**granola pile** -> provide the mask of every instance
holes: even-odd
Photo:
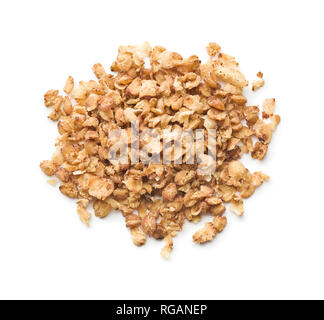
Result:
[[[95,64],[92,68],[97,80],[81,81],[76,87],[72,76],[68,77],[61,96],[58,90],[49,90],[44,96],[45,106],[51,109],[49,118],[57,123],[59,135],[52,159],[41,162],[40,167],[47,176],[56,176],[60,183],[59,190],[66,196],[77,200],[77,212],[81,221],[88,225],[91,217],[90,203],[96,217],[104,218],[113,210],[119,210],[124,217],[126,226],[130,231],[134,244],[138,246],[145,244],[147,237],[166,240],[161,255],[167,259],[173,247],[173,239],[182,228],[186,220],[196,223],[208,214],[213,218],[193,235],[193,240],[200,244],[213,240],[225,228],[227,221],[225,214],[227,202],[231,211],[240,216],[244,213],[243,199],[249,198],[262,183],[270,178],[261,172],[251,173],[240,160],[243,154],[251,154],[252,158],[261,160],[266,156],[272,135],[280,121],[280,117],[274,114],[275,99],[268,99],[263,102],[261,117],[259,106],[249,106],[242,90],[250,84],[239,70],[235,58],[221,52],[220,46],[212,42],[207,46],[208,62],[202,63],[196,55],[184,59],[180,54],[168,51],[160,46],[151,47],[147,42],[140,46],[121,46],[111,68],[112,73],[107,73],[102,64]],[[216,158],[216,171],[211,174],[198,174],[198,160],[191,164],[141,162],[124,164],[108,160],[108,151],[117,142],[108,138],[112,129],[121,128],[131,131],[131,121],[138,121],[140,132],[149,127],[159,131],[183,129],[216,129],[214,157],[206,154],[201,161],[207,168]],[[264,85],[263,75],[260,71],[252,85],[253,92]],[[55,181],[50,178],[49,183],[55,186]],[[140,141],[141,147],[146,143],[145,139]],[[163,145],[157,152],[163,152]],[[149,59],[150,67],[145,66]],[[193,148],[192,157],[196,156]]]

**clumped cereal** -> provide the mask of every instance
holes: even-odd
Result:
[[[210,214],[213,219],[193,235],[193,241],[201,244],[211,241],[225,228],[228,219],[224,216],[227,206],[238,216],[244,215],[243,199],[249,198],[263,182],[269,180],[268,176],[260,172],[251,173],[240,160],[243,154],[250,154],[253,159],[262,160],[266,156],[272,136],[280,121],[280,117],[275,114],[275,99],[267,99],[263,102],[261,119],[259,106],[249,104],[242,90],[250,84],[239,69],[239,65],[235,58],[221,52],[221,47],[216,43],[210,43],[206,48],[210,59],[203,64],[196,55],[185,58],[160,46],[151,47],[147,42],[140,46],[120,46],[116,61],[112,64],[110,73],[99,63],[92,67],[97,80],[81,81],[76,85],[73,78],[69,76],[64,86],[62,95],[56,90],[49,90],[44,96],[45,106],[51,109],[49,118],[57,123],[59,135],[56,144],[56,149],[51,159],[41,162],[40,167],[47,176],[59,178],[61,194],[77,200],[77,212],[81,221],[88,226],[91,218],[90,204],[96,217],[104,218],[113,210],[120,210],[135,245],[140,246],[146,243],[147,238],[164,239],[165,245],[161,253],[164,258],[168,258],[173,248],[173,239],[182,228],[186,220],[195,223],[201,221],[202,217]],[[197,148],[188,148],[186,153],[177,153],[175,146],[180,130],[203,130],[203,138],[199,144],[205,152],[209,150],[207,131],[211,129],[217,130],[213,141],[214,153],[201,155],[198,162]],[[149,151],[144,155],[140,153],[140,161],[133,161],[137,157],[129,151],[125,164],[107,156],[118,146],[130,145],[137,141],[141,150]],[[132,137],[132,125],[137,121],[140,135],[148,129],[153,129],[162,134],[158,141],[145,134],[139,139]],[[172,161],[157,163],[146,155],[170,155]],[[253,92],[264,85],[263,74],[258,72],[258,79],[252,83]],[[112,137],[108,134],[116,129],[125,129],[127,138],[124,142],[119,135]],[[145,63],[147,58],[150,63],[149,69]],[[183,159],[182,165],[175,160]],[[175,143],[169,142],[172,136]],[[162,145],[162,138],[167,143]]]

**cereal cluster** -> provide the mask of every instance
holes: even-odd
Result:
[[[196,55],[185,59],[178,53],[168,51],[160,46],[151,47],[147,42],[140,46],[121,46],[111,68],[112,73],[107,73],[102,64],[95,64],[92,68],[97,80],[81,81],[76,87],[72,76],[68,77],[63,90],[65,94],[60,95],[58,90],[49,90],[44,96],[45,106],[51,109],[49,118],[57,123],[59,135],[56,144],[56,150],[51,159],[41,162],[40,167],[47,176],[56,176],[60,183],[59,189],[64,195],[77,200],[77,212],[82,222],[88,225],[91,217],[90,203],[96,217],[104,218],[113,210],[119,210],[125,219],[125,225],[130,231],[134,244],[138,246],[145,244],[147,237],[166,240],[161,256],[168,258],[173,246],[173,239],[182,228],[186,220],[196,223],[200,221],[203,215],[210,215],[214,218],[193,235],[193,240],[201,244],[212,240],[226,227],[225,204],[229,202],[231,211],[240,216],[244,213],[243,199],[249,198],[262,183],[270,178],[261,172],[252,173],[239,161],[243,154],[251,154],[252,158],[261,160],[266,156],[273,133],[280,121],[280,117],[274,114],[275,99],[264,100],[261,116],[259,106],[249,106],[242,90],[250,84],[239,70],[235,58],[221,52],[220,46],[212,42],[206,47],[210,59],[203,64]],[[108,153],[117,141],[109,138],[109,132],[119,127],[130,133],[133,121],[138,121],[140,133],[148,127],[162,133],[189,129],[216,130],[215,155],[205,155],[201,162],[208,167],[209,163],[216,161],[216,172],[201,175],[196,171],[199,166],[197,159],[191,164],[143,162],[123,164],[109,160]],[[263,75],[260,71],[252,85],[253,92],[264,85]],[[167,146],[160,145],[154,153],[162,153],[166,147],[173,156],[172,144]],[[142,147],[148,142],[144,139],[139,142]],[[195,157],[195,150],[191,150],[191,156]],[[48,182],[55,185],[55,179]]]

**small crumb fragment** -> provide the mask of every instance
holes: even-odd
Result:
[[[259,89],[264,86],[265,82],[263,78],[263,73],[258,71],[257,76],[259,79],[252,82],[252,89],[253,91],[257,91]]]
[[[49,179],[48,178],[47,183],[54,187],[56,187],[57,183],[57,180],[55,179]]]
[[[82,222],[88,226],[88,227],[90,226],[89,221],[91,217],[91,214],[86,210],[87,209],[83,207],[85,206],[79,205],[78,204],[77,211],[77,212],[81,221]]]
[[[164,238],[165,244],[165,245],[162,249],[161,254],[164,259],[168,259],[172,251],[173,247],[173,237],[170,235],[169,235]]]

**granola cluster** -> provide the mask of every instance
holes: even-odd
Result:
[[[224,215],[228,202],[231,211],[240,216],[244,213],[243,199],[249,198],[262,183],[270,178],[261,172],[252,173],[239,161],[243,154],[251,154],[252,158],[261,160],[266,156],[272,135],[280,121],[280,117],[274,114],[275,99],[265,100],[260,118],[260,107],[248,105],[242,90],[250,84],[239,70],[235,58],[221,52],[220,46],[211,42],[207,47],[208,61],[203,64],[195,54],[185,59],[179,54],[158,46],[152,47],[147,43],[140,46],[121,46],[111,68],[112,73],[107,73],[102,64],[95,64],[92,68],[97,80],[81,81],[76,87],[71,76],[67,79],[63,90],[65,94],[61,95],[58,90],[49,90],[44,96],[45,106],[51,109],[49,118],[57,123],[59,135],[52,159],[41,162],[40,167],[47,176],[56,176],[60,183],[59,190],[66,196],[77,200],[77,212],[81,221],[88,225],[91,217],[90,204],[96,217],[104,218],[113,210],[119,210],[125,218],[125,226],[129,228],[133,242],[138,246],[145,244],[147,237],[166,240],[161,256],[167,258],[172,250],[174,237],[182,228],[186,220],[196,223],[208,214],[214,218],[193,235],[193,240],[201,244],[212,240],[225,228],[227,221]],[[174,131],[181,129],[216,129],[215,157],[206,154],[201,162],[206,166],[216,159],[216,171],[211,174],[199,174],[197,161],[191,164],[140,162],[136,164],[121,164],[108,160],[108,150],[118,143],[118,139],[109,139],[108,133],[117,127],[130,131],[132,121],[138,121],[141,132],[147,128]],[[253,92],[264,85],[263,74],[258,72],[258,80],[253,82]],[[142,148],[147,143],[146,139],[140,141]],[[155,153],[163,152],[163,145]],[[151,67],[145,66],[148,60]],[[204,149],[208,148],[205,140]],[[51,185],[56,183],[51,179]]]

